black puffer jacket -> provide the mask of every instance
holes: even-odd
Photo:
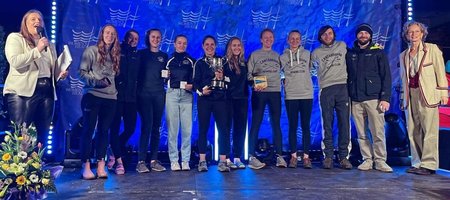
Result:
[[[391,75],[389,63],[386,55],[382,49],[378,45],[371,44],[365,49],[360,49],[356,41],[353,48],[347,50],[346,58],[348,77],[348,90],[352,101],[362,102],[363,101],[377,99],[389,102],[391,95]]]

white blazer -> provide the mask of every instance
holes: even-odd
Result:
[[[4,85],[3,94],[16,94],[20,96],[29,97],[33,95],[36,86],[39,73],[39,69],[35,62],[42,57],[42,55],[37,48],[30,48],[25,39],[20,33],[10,33],[7,38],[5,48],[5,55],[10,65],[10,69]],[[59,67],[57,67],[56,60],[56,50],[54,44],[50,43],[48,50],[50,51],[51,69],[53,85],[54,86],[56,78],[61,71]],[[55,101],[56,99],[56,92],[53,86]]]

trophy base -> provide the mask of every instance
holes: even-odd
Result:
[[[225,82],[222,80],[213,80],[212,82],[211,80],[211,85],[209,87],[213,90],[225,90],[226,88]]]

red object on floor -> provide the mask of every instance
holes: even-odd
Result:
[[[439,120],[440,118],[439,124],[440,122],[439,126],[441,129],[444,128],[450,129],[450,102],[448,102],[446,106],[440,106],[439,109]],[[446,77],[449,83],[450,83],[450,74],[448,73],[446,73]]]
[[[450,129],[450,107],[446,107],[448,106],[444,107],[439,107],[439,126],[442,130],[442,128],[446,128]]]

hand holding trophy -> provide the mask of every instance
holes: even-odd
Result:
[[[211,58],[207,57],[206,62],[210,65],[210,69],[214,71],[215,76],[211,81],[211,83],[210,88],[213,90],[222,90],[226,89],[223,72],[223,66],[227,61],[227,59],[225,58],[219,58],[215,57]]]

